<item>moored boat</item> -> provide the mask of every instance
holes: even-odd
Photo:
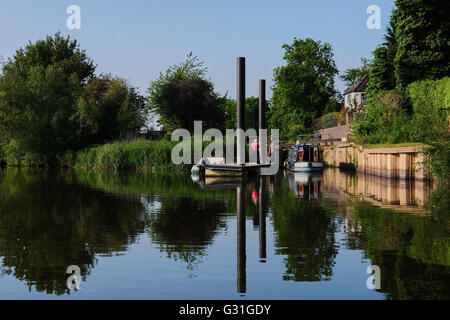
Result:
[[[311,144],[299,144],[293,146],[289,149],[288,156],[284,164],[284,168],[294,172],[318,172],[323,170],[323,164],[320,158],[319,146],[315,146]]]

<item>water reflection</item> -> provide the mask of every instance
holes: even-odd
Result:
[[[82,277],[84,281],[96,263],[96,256],[118,254],[125,251],[130,244],[134,242],[139,233],[143,232],[144,209],[137,196],[123,196],[106,194],[102,191],[88,189],[74,182],[75,178],[73,174],[66,172],[55,174],[43,171],[19,170],[8,169],[8,173],[0,170],[0,254],[3,258],[1,269],[2,275],[11,275],[25,282],[30,290],[34,287],[37,291],[59,295],[69,293],[66,284],[67,276],[64,272],[69,265],[79,265]]]
[[[299,197],[306,199],[318,199],[320,194],[320,186],[322,182],[322,173],[316,174],[318,173],[302,173],[304,172],[294,173],[286,170],[285,174],[287,177],[289,182],[289,186],[294,193]]]
[[[287,183],[282,183],[275,188],[275,193],[272,200],[272,216],[274,228],[276,232],[275,244],[277,248],[275,253],[286,256],[285,261],[286,269],[283,279],[297,281],[323,281],[330,280],[333,274],[333,268],[338,250],[335,239],[336,226],[329,212],[323,209],[318,201],[322,177],[318,175],[305,173],[301,174],[286,173]]]
[[[155,269],[161,269],[168,282],[142,289],[141,298],[164,288],[174,296],[184,288],[187,292],[198,283],[208,288],[202,298],[224,297],[220,293],[231,287],[234,294],[245,295],[259,294],[261,298],[277,298],[276,292],[291,292],[286,298],[297,298],[296,291],[284,291],[314,282],[318,287],[345,291],[348,287],[361,288],[350,297],[357,298],[367,293],[364,282],[367,277],[363,269],[362,282],[350,270],[342,276],[342,257],[357,256],[357,265],[366,260],[382,269],[382,287],[379,292],[389,299],[450,298],[450,220],[446,204],[425,209],[420,206],[429,204],[430,186],[424,184],[345,174],[337,170],[325,170],[323,175],[299,175],[284,173],[268,177],[255,177],[246,181],[217,179],[194,182],[187,176],[91,173],[79,171],[52,171],[7,169],[0,171],[0,254],[4,278],[11,276],[25,283],[29,289],[56,295],[68,294],[66,268],[73,264],[80,265],[84,282],[99,279],[92,271],[104,257],[114,263],[120,254],[126,259],[131,249],[138,246],[158,249],[156,257],[153,250],[143,268],[147,273],[136,273],[136,279],[144,278]],[[192,282],[180,284],[180,273],[188,277]],[[130,290],[126,282],[120,285],[124,294]],[[440,191],[438,199],[445,198],[446,193]],[[267,290],[268,282],[273,290]]]
[[[429,181],[417,180],[407,180],[391,179],[368,175],[358,175],[350,174],[337,170],[326,170],[323,177],[325,192],[340,192],[345,194],[341,198],[347,198],[348,195],[353,196],[358,196],[364,201],[371,202],[376,205],[391,208],[400,209],[406,212],[409,207],[411,212],[420,212],[416,206],[422,207],[427,205],[430,197],[431,185]]]

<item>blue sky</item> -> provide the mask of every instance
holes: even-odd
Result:
[[[97,72],[109,72],[127,79],[144,94],[151,82],[171,64],[180,63],[191,50],[204,62],[217,91],[235,97],[236,56],[245,56],[247,65],[247,96],[258,95],[258,79],[265,79],[272,85],[273,68],[283,65],[283,43],[292,43],[293,37],[304,38],[308,37],[330,43],[333,48],[336,64],[340,72],[350,67],[358,66],[361,57],[371,58],[371,53],[382,40],[395,0],[287,0],[283,1],[247,0],[236,1],[198,0],[133,1],[117,0],[104,1],[96,0],[44,0],[40,1],[2,0],[0,7],[0,56],[11,57],[16,50],[30,41],[35,41],[60,30],[64,35],[69,34],[76,39],[98,66]],[[67,15],[66,10],[69,5],[78,5],[81,9],[81,30],[69,30],[66,26]],[[378,5],[381,9],[381,30],[369,30],[366,26],[366,21],[369,16],[366,12],[368,5]],[[342,91],[346,86],[336,78],[336,88]],[[272,96],[269,88],[268,97]]]

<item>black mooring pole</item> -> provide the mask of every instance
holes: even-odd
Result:
[[[259,82],[259,130],[258,134],[259,140],[259,151],[260,155],[259,158],[261,163],[266,163],[267,147],[267,136],[263,134],[263,130],[266,129],[266,118],[265,114],[266,108],[266,80],[262,79]]]
[[[237,60],[237,96],[236,94],[237,106],[236,120],[237,122],[237,130],[241,129],[245,131],[245,57],[238,57]],[[237,164],[245,164],[245,143],[244,136],[237,133]],[[244,150],[243,155],[241,150]]]

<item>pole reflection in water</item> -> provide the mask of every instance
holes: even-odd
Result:
[[[266,262],[266,225],[265,200],[265,194],[266,176],[260,176],[259,205],[259,254],[260,262]]]
[[[245,209],[246,205],[245,188],[244,186],[240,187],[237,187],[236,191],[237,195],[237,255],[237,293],[246,293],[246,220]]]

